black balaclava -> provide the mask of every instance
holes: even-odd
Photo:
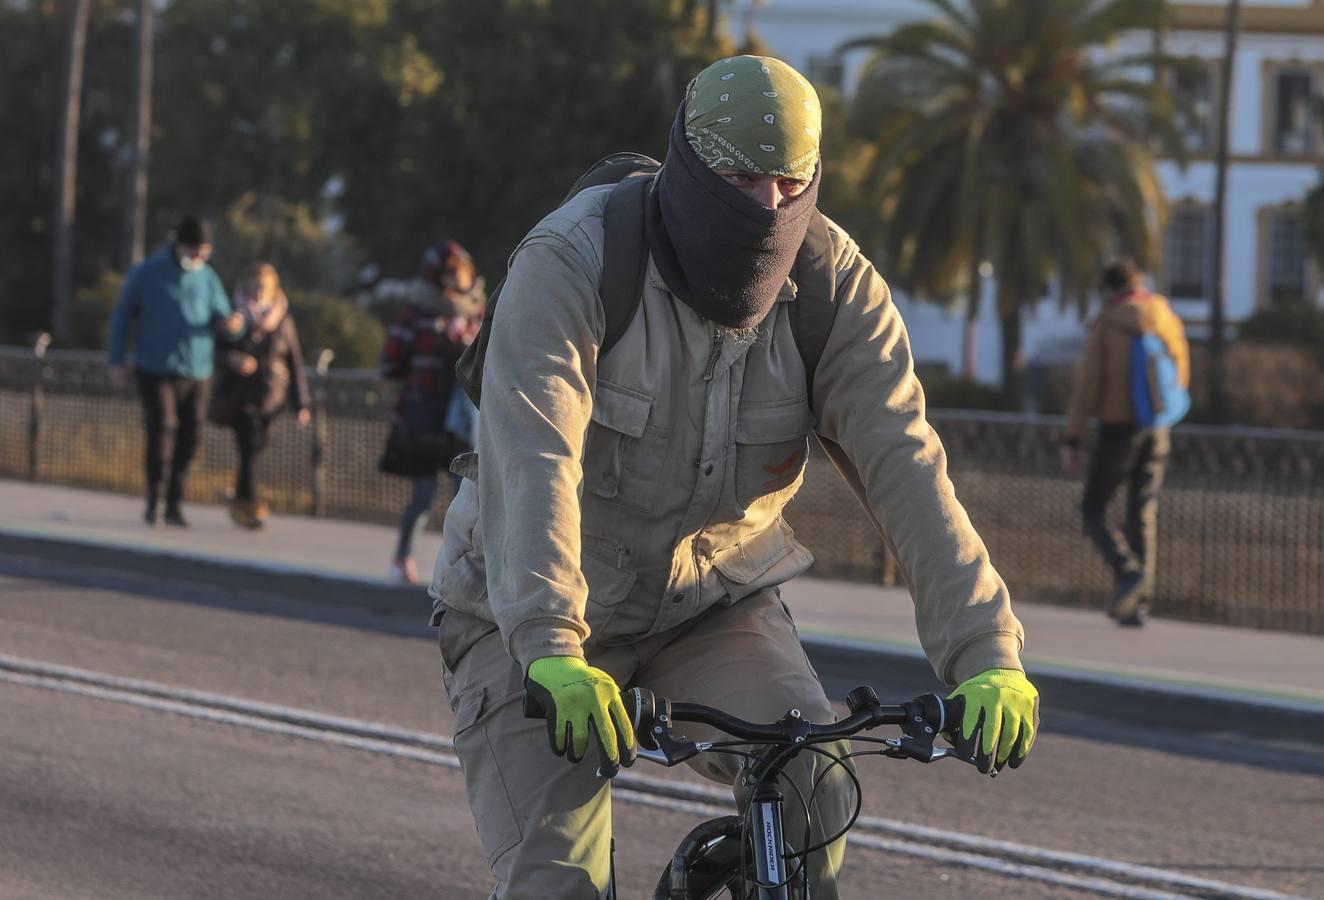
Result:
[[[756,326],[771,309],[792,268],[815,210],[822,165],[816,166],[812,180],[802,194],[784,201],[776,210],[766,208],[720,177],[698,158],[687,141],[684,127],[685,109],[683,102],[670,134],[667,158],[647,201],[646,233],[653,259],[668,288],[686,305],[723,326],[740,329]]]

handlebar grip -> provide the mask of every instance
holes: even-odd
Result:
[[[915,698],[915,702],[920,705],[924,719],[939,734],[959,728],[964,710],[964,698],[959,697],[954,699],[944,698],[934,692]]]
[[[652,726],[655,716],[655,697],[652,691],[636,687],[625,693],[622,698],[631,718],[633,727],[637,734],[642,728],[645,732]],[[523,701],[523,713],[526,718],[537,719],[546,717],[546,709],[532,691],[526,689]]]
[[[948,721],[939,731],[949,732],[953,735],[961,735],[961,720],[965,719],[965,698],[960,698],[948,698],[943,700],[944,719]]]
[[[623,695],[623,701],[630,716],[634,732],[641,745],[648,749],[656,749],[657,745],[651,730],[656,718],[656,698],[651,690],[635,687]]]
[[[632,725],[637,732],[642,728],[646,730],[652,725],[655,717],[655,697],[652,691],[636,687],[625,693],[622,698],[632,721]],[[523,701],[523,712],[525,717],[534,719],[546,717],[546,709],[533,692],[526,689]]]

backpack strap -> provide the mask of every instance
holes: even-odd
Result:
[[[789,311],[791,327],[806,373],[806,385],[811,408],[813,403],[814,376],[833,326],[837,307],[834,301],[836,276],[826,219],[821,213],[815,212],[797,256],[793,271],[797,287],[797,296]]]
[[[606,333],[598,355],[603,355],[617,342],[628,326],[640,304],[648,256],[644,229],[645,199],[657,165],[656,160],[636,154],[616,154],[599,162],[576,183],[567,199],[585,188],[615,182],[604,215],[604,257],[600,288],[606,321]],[[488,296],[487,310],[476,339],[463,351],[455,367],[457,380],[475,405],[481,408],[481,381],[492,326],[505,277]]]
[[[615,185],[635,174],[651,175],[660,169],[661,163],[650,156],[630,151],[612,153],[598,161],[575,182],[561,203],[562,205],[586,188],[611,184]]]
[[[599,288],[606,322],[605,334],[599,352],[599,358],[606,355],[619,340],[633,319],[642,300],[644,281],[649,256],[645,231],[646,198],[653,181],[651,173],[625,177],[611,191],[604,214],[604,237],[603,266]]]

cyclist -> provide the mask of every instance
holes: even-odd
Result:
[[[778,59],[746,56],[720,60],[690,82],[672,130],[667,159],[647,202],[649,262],[638,312],[611,352],[598,358],[605,318],[598,294],[607,190],[584,190],[536,225],[513,255],[487,352],[478,453],[453,464],[466,480],[448,511],[432,586],[446,688],[455,716],[455,742],[482,846],[497,881],[493,898],[582,898],[600,896],[609,878],[610,773],[631,762],[635,745],[617,687],[639,682],[669,697],[717,706],[745,719],[769,722],[794,707],[813,721],[832,722],[833,710],[801,647],[777,588],[813,562],[780,515],[802,482],[810,431],[842,448],[913,589],[919,635],[936,672],[966,698],[966,712],[953,737],[986,769],[1022,761],[1037,728],[1037,694],[1020,667],[1022,632],[1003,584],[952,489],[941,444],[927,422],[904,327],[884,282],[844,231],[829,223],[829,248],[835,279],[835,319],[807,396],[806,369],[789,322],[796,287],[787,279],[815,211],[820,175],[821,106],[809,82]],[[826,760],[810,752],[785,774],[812,804],[812,838],[825,840],[844,825],[854,798],[847,775]],[[819,900],[834,897],[845,841],[839,840],[808,858],[810,891]],[[706,753],[697,766],[711,778],[738,783],[739,758]],[[787,786],[786,835],[798,842],[805,832],[804,812]],[[546,723],[524,718],[521,701],[527,687],[547,711]]]

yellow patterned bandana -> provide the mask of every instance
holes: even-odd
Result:
[[[697,75],[686,88],[685,137],[697,156],[711,169],[732,169],[753,174],[812,180],[819,158],[822,116],[819,98],[810,83],[786,63],[769,57],[743,56],[722,59]]]

